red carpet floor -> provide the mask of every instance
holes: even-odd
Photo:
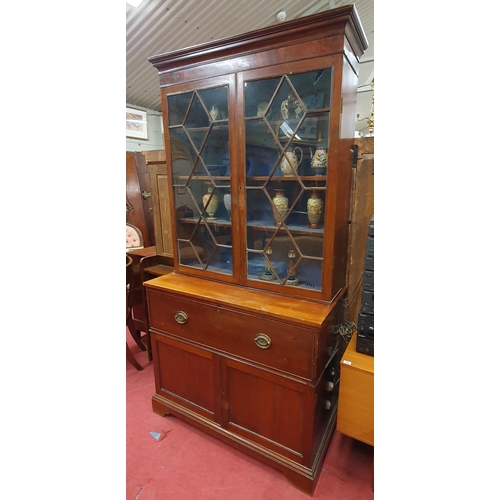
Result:
[[[154,392],[154,376],[152,362],[148,362],[146,353],[140,350],[127,332],[127,341],[134,355],[145,370],[139,371],[127,362],[126,369],[127,418],[126,423],[127,445],[126,482],[127,500],[305,500],[312,498],[297,489],[278,471],[232,447],[172,416],[162,417],[153,413],[151,403]],[[335,432],[327,453],[313,498],[320,500],[370,500],[374,499],[373,484],[373,447]],[[161,434],[157,441],[149,432]]]

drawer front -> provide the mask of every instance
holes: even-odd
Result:
[[[220,307],[179,297],[166,293],[148,290],[148,302],[150,327],[224,352],[236,356],[305,378],[310,378],[312,373],[314,345],[316,336],[314,329],[302,327],[268,319],[257,314],[251,315],[220,306]]]

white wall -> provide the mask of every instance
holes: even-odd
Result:
[[[126,138],[126,151],[134,151],[132,152],[148,150],[162,150],[164,147],[164,143],[162,131],[162,115],[157,111],[151,110],[134,105],[132,107],[146,111],[147,111],[148,125],[148,140]]]

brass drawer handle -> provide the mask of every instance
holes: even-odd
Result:
[[[260,333],[255,336],[254,341],[255,343],[259,348],[266,349],[270,347],[272,342],[271,341],[270,337],[264,334]]]
[[[187,314],[186,313],[182,311],[178,311],[175,315],[174,317],[176,321],[180,324],[183,324],[187,322],[188,318]]]

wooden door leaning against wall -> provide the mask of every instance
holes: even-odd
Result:
[[[137,227],[142,233],[144,247],[155,246],[155,241],[153,213],[151,195],[150,177],[142,153],[130,152],[126,152],[126,209],[127,207],[126,221]]]

